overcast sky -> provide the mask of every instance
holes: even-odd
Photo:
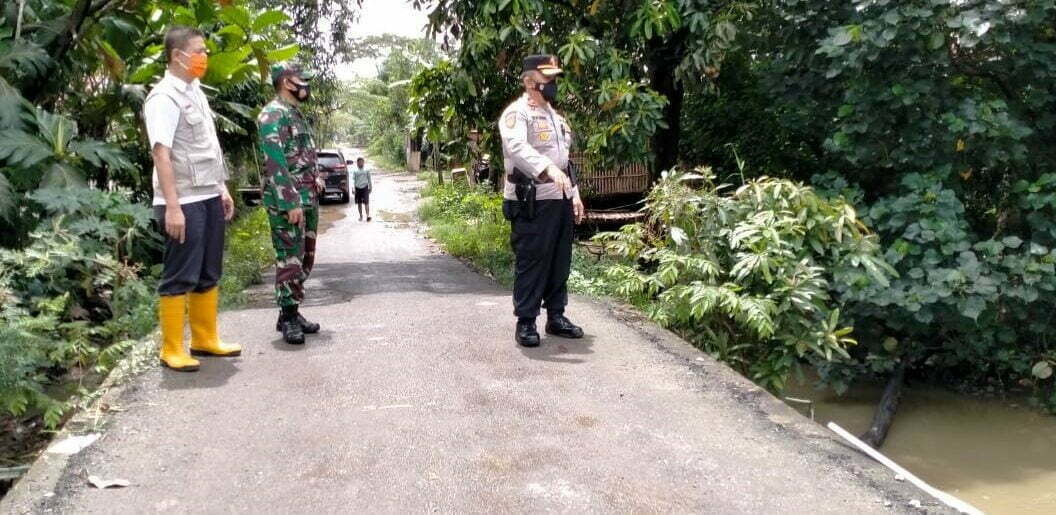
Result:
[[[427,20],[426,13],[417,11],[405,0],[365,0],[359,21],[352,28],[352,37],[360,37],[390,33],[406,37],[424,37]],[[338,77],[342,79],[350,79],[357,76],[364,77],[374,77],[377,73],[377,66],[381,64],[382,59],[361,59],[351,63],[338,65],[335,71]]]

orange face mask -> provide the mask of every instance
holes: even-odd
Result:
[[[187,56],[189,60],[189,64],[185,65],[180,63],[188,72],[193,78],[201,79],[206,73],[208,66],[208,56],[203,53],[190,54],[181,51],[181,53]]]

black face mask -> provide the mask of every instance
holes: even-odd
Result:
[[[311,94],[310,86],[306,84],[303,85],[290,82],[294,87],[294,89],[290,90],[293,94],[295,98],[302,102],[308,100]]]
[[[558,91],[558,87],[555,79],[547,83],[537,85],[538,90],[540,91],[543,97],[547,102],[552,104],[556,102]]]

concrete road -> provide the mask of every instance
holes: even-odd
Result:
[[[274,327],[277,312],[264,286],[258,305],[222,315],[221,335],[247,349],[240,359],[207,359],[196,375],[152,369],[124,388],[104,438],[66,463],[53,492],[36,491],[29,480],[9,505],[10,511],[98,513],[651,512],[743,513],[885,513],[906,511],[909,500],[922,497],[740,377],[665,332],[610,304],[574,297],[568,314],[587,329],[587,338],[577,341],[547,338],[538,350],[518,349],[513,340],[509,293],[450,257],[440,254],[410,223],[420,184],[407,175],[383,174],[375,177],[375,222],[358,223],[354,205],[322,235],[304,314],[325,328],[302,347],[284,345]],[[87,486],[85,474],[131,480],[129,488],[100,490]]]

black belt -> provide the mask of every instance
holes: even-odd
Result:
[[[553,182],[552,177],[542,181],[536,181],[530,176],[522,171],[518,168],[514,168],[513,172],[506,175],[506,178],[508,182],[518,183],[528,181],[535,183],[540,183],[544,184]],[[567,170],[563,170],[569,178],[572,185],[574,187],[578,186],[578,166],[571,161],[568,162]]]

